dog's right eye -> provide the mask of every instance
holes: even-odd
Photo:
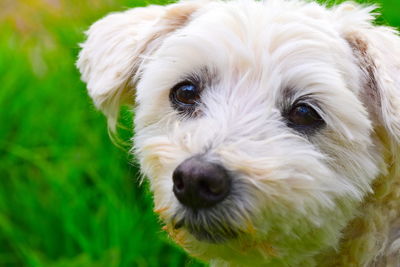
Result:
[[[187,112],[191,112],[195,109],[193,108],[198,104],[200,97],[200,91],[198,87],[195,83],[189,81],[185,81],[178,84],[173,87],[170,93],[170,100],[174,108],[182,112],[189,111]]]

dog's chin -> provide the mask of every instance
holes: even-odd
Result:
[[[204,210],[186,210],[180,214],[181,216],[177,214],[174,218],[179,218],[174,225],[174,229],[184,228],[193,236],[199,241],[202,242],[214,244],[222,244],[233,240],[238,238],[242,232],[242,231],[234,226],[225,218],[219,216],[211,212]]]
[[[223,244],[227,242],[237,238],[238,234],[237,233],[233,231],[230,233],[221,233],[209,231],[204,231],[191,229],[189,228],[188,230],[190,234],[192,234],[198,241],[213,244]]]

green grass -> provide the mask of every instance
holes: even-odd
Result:
[[[18,18],[12,14],[1,24],[0,49],[0,108],[0,266],[179,266],[191,261],[184,253],[172,245],[161,231],[159,222],[152,212],[151,198],[144,186],[139,186],[137,168],[131,164],[126,152],[114,147],[107,134],[105,120],[93,107],[74,65],[79,49],[78,44],[83,38],[82,32],[90,23],[109,11],[129,4],[123,3],[108,5],[106,1],[99,6],[89,2],[83,5],[78,2],[62,2],[63,6],[57,10],[39,1],[12,3],[25,12]],[[27,9],[26,3],[32,4],[35,9]]]
[[[94,109],[74,65],[79,49],[77,44],[83,40],[83,31],[94,21],[110,11],[146,4],[145,1],[77,0],[50,1],[26,0],[24,1],[8,1],[6,11],[0,14],[0,242],[0,266],[181,266],[185,265],[196,266],[201,264],[190,259],[178,248],[174,246],[160,229],[160,224],[152,211],[151,197],[145,186],[139,186],[137,168],[132,164],[127,152],[119,149],[112,144],[107,134],[105,118]],[[392,25],[400,25],[399,6],[395,0],[385,0],[384,4],[385,20]],[[125,112],[123,118],[124,124],[129,126],[130,114]],[[128,141],[129,129],[122,132]]]

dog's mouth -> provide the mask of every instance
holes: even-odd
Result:
[[[218,244],[223,243],[237,238],[244,232],[232,223],[230,216],[225,216],[216,210],[212,211],[208,210],[187,210],[182,211],[178,212],[174,217],[174,221],[173,225],[174,229],[184,228],[199,241],[204,242]]]

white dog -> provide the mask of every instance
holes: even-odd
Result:
[[[249,0],[205,1],[182,1],[168,6],[151,6],[109,15],[94,24],[89,30],[77,63],[94,103],[107,117],[112,130],[115,126],[120,105],[135,103],[135,152],[154,193],[155,210],[166,224],[164,228],[175,241],[193,256],[216,265],[247,266],[400,266],[400,162],[399,158],[400,124],[400,39],[394,29],[373,25],[375,7],[346,3],[331,8],[300,0],[270,0],[259,2]]]

